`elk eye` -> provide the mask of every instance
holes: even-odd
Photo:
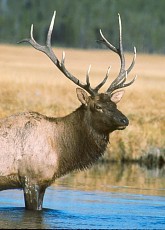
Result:
[[[103,112],[102,107],[98,105],[95,105],[95,109],[100,112]]]

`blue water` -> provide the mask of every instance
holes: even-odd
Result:
[[[80,190],[74,190],[64,187],[57,186],[48,188],[45,195],[44,204],[44,210],[40,212],[36,211],[25,211],[22,191],[16,190],[0,191],[0,228],[8,228],[43,229],[109,229],[113,228],[118,229],[165,229],[165,196],[151,196],[140,194],[136,194],[117,192],[84,191]]]

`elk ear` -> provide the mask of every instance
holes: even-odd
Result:
[[[123,90],[119,90],[121,91],[114,92],[111,96],[111,101],[113,101],[116,105],[119,101],[120,103],[120,99],[121,100],[123,96],[125,91]]]
[[[88,101],[88,96],[86,92],[82,89],[80,88],[76,88],[77,96],[79,100],[82,104],[87,105]]]

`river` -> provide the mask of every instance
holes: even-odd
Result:
[[[57,180],[55,184],[46,190],[43,207],[43,211],[28,211],[24,209],[23,191],[19,190],[8,190],[0,192],[0,228],[3,229],[113,229],[165,229],[165,167],[150,169],[145,167],[141,167],[137,164],[119,164],[105,163],[103,164],[98,164],[91,168],[83,172],[75,172]]]

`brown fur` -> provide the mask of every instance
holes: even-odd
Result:
[[[76,111],[62,118],[53,118],[45,116],[35,112],[29,112],[17,114],[0,120],[0,190],[18,188],[24,189],[25,205],[27,209],[41,210],[44,193],[46,188],[53,183],[55,179],[60,177],[74,170],[80,170],[88,167],[92,164],[105,152],[109,138],[109,133],[117,129],[124,128],[128,125],[128,120],[121,112],[117,110],[116,105],[107,94],[101,94],[94,97],[88,97],[85,91],[79,89],[77,95],[82,104]]]

